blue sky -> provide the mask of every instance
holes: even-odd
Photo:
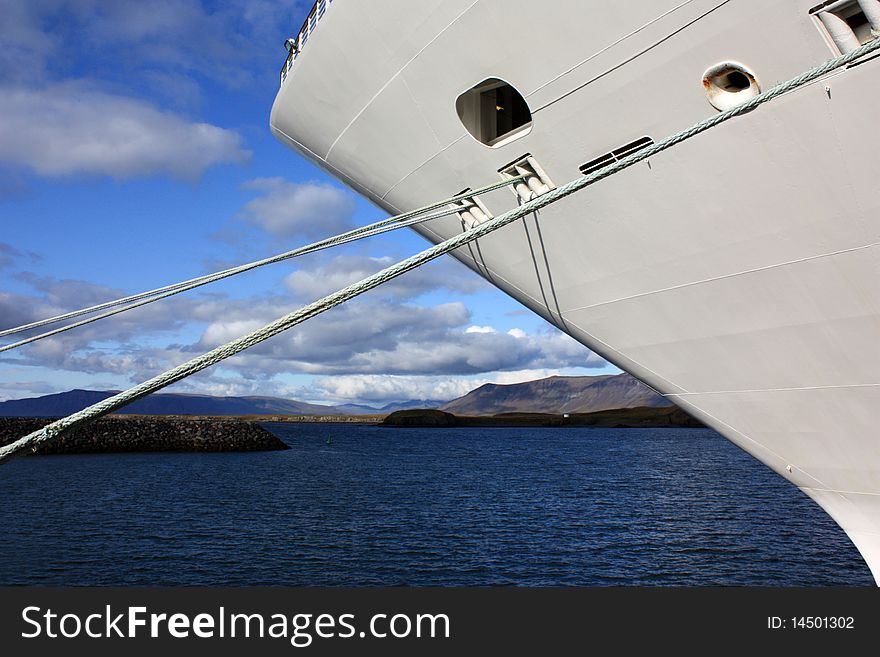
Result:
[[[312,3],[258,0],[0,0],[0,328],[11,326],[270,255],[385,216],[379,210],[273,139],[267,127],[284,55],[283,40],[297,31]],[[485,382],[517,382],[554,374],[594,374],[618,371],[448,257],[172,388],[182,392],[280,395],[316,402],[381,404],[402,399],[451,399]],[[253,272],[0,356],[0,399],[18,398],[75,388],[118,389],[134,384],[427,246],[414,232],[402,231]]]

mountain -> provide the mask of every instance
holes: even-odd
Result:
[[[379,408],[356,404],[334,406],[314,404],[280,398],[255,396],[239,397],[216,397],[205,395],[163,393],[150,395],[121,410],[119,414],[233,416],[248,415],[372,415],[412,409],[438,409],[459,415],[474,416],[516,412],[547,413],[586,413],[609,409],[670,406],[668,402],[656,392],[627,374],[588,377],[552,377],[529,382],[509,385],[486,384],[453,401],[413,400],[391,403]],[[0,402],[0,417],[59,417],[68,415],[117,394],[112,391],[71,390],[67,392],[32,398]]]
[[[363,415],[389,413],[401,410],[416,409],[436,409],[448,402],[444,400],[407,400],[409,401],[393,402],[380,407],[374,407],[361,404],[344,404],[334,407],[341,413],[356,415]]]
[[[460,415],[476,416],[515,412],[550,413],[587,413],[609,409],[671,406],[669,402],[657,392],[628,374],[575,377],[556,376],[529,382],[508,385],[486,384],[455,400],[441,406],[440,410]]]
[[[416,409],[437,409],[449,402],[446,400],[410,400],[408,401],[396,402],[387,404],[380,409],[381,412],[392,412],[401,410]]]
[[[375,407],[362,404],[342,404],[334,407],[339,414],[350,415],[374,415],[381,414],[383,411]]]
[[[331,406],[326,406],[272,397],[214,397],[205,395],[173,394],[152,394],[118,411],[122,414],[161,415],[197,415],[220,416],[255,415],[322,415],[345,414]],[[68,415],[117,394],[112,391],[74,390],[41,397],[0,402],[0,416],[13,417],[59,417]]]

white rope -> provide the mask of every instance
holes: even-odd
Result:
[[[362,229],[331,238],[260,261],[241,266],[199,279],[190,284],[174,288],[164,293],[151,297],[54,329],[11,343],[0,346],[0,353],[6,352],[117,315],[247,271],[266,265],[382,234],[388,232],[451,215],[460,212],[462,208],[453,208],[442,212],[419,216],[392,224],[387,224],[387,220],[382,220],[376,228]]]
[[[107,313],[23,340],[0,347],[0,353],[133,309],[205,285],[264,266],[284,261],[335,246],[370,237],[401,228],[443,217],[460,212],[460,208],[448,209],[436,214],[424,214],[439,208],[512,185],[527,176],[523,175],[511,178],[434,203],[427,206],[348,231],[284,253],[210,274],[62,314],[16,327],[0,331],[0,338],[115,307],[126,306],[119,310]],[[134,303],[144,299],[149,301]]]
[[[880,48],[880,40],[875,40],[855,50],[827,62],[769,90],[738,106],[714,116],[588,175],[574,180],[491,220],[485,222],[366,278],[282,317],[261,328],[195,358],[130,389],[48,425],[0,449],[0,463],[25,449],[35,450],[42,443],[56,438],[63,433],[112,412],[154,392],[241,352],[432,260],[470,243],[523,217],[638,163],[731,119],[753,110],[787,92],[802,86],[837,68]]]

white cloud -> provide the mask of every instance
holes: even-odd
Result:
[[[190,394],[199,394],[217,396],[264,396],[285,397],[296,399],[295,395],[291,395],[289,388],[275,381],[262,378],[255,378],[247,379],[240,376],[230,375],[219,370],[212,368],[187,378],[165,389],[164,392]]]
[[[0,401],[6,401],[12,399],[19,399],[27,397],[48,394],[58,391],[53,386],[43,381],[2,381],[0,384]]]
[[[324,375],[426,375],[467,376],[496,371],[569,367],[599,367],[605,363],[576,342],[554,330],[534,334],[484,333],[467,332],[471,314],[461,302],[425,306],[380,298],[351,303],[315,318],[226,362],[222,367],[238,377],[267,381],[276,375],[296,373]],[[282,297],[230,300],[218,295],[199,299],[173,299],[79,329],[5,355],[6,362],[69,371],[118,374],[140,380],[248,332],[296,308],[299,303]],[[0,314],[11,326],[119,295],[117,291],[80,282],[22,277],[39,289],[39,296],[0,294]],[[166,341],[188,326],[192,331],[204,322],[198,341],[168,345]]]
[[[81,35],[95,42],[133,69],[149,67],[208,77],[220,84],[232,88],[239,88],[260,78],[268,69],[274,74],[284,57],[283,40],[292,29],[297,28],[312,5],[298,0],[225,0],[221,3],[202,0],[71,0],[72,7],[70,13],[79,14],[80,20],[72,36]]]
[[[510,332],[469,332],[471,314],[461,302],[427,307],[382,298],[352,303],[315,318],[237,356],[187,382],[184,388],[218,394],[284,394],[283,375],[309,374],[321,377],[311,393],[299,389],[288,394],[312,401],[367,401],[373,403],[415,398],[452,399],[485,382],[508,383],[550,375],[567,368],[598,368],[606,362],[556,329],[531,334],[515,329]],[[194,300],[172,300],[25,347],[0,357],[0,366],[47,368],[59,372],[111,375],[137,382],[250,331],[297,307],[297,303],[282,297],[234,300],[216,296]],[[77,282],[31,279],[32,284],[40,287],[40,295],[28,296],[0,293],[0,315],[11,324],[22,323],[78,305],[115,296],[117,291]],[[167,339],[185,326],[194,328],[205,322],[199,341],[167,345]]]
[[[211,323],[203,334],[202,339],[205,343],[217,346],[227,343],[245,334],[253,331],[264,325],[263,321],[251,319],[243,319],[234,321],[226,321],[220,320]]]
[[[298,270],[285,277],[285,285],[298,299],[307,300],[317,299],[356,282],[393,264],[396,259],[389,257],[372,257],[356,255],[341,255],[311,268]],[[479,277],[457,261],[449,257],[431,262],[386,283],[381,286],[379,293],[386,296],[401,299],[413,298],[435,290],[446,289],[468,294],[486,284]]]
[[[323,382],[311,395],[309,401],[386,401],[415,398],[452,399],[487,381],[510,382],[570,368],[599,368],[607,363],[555,328],[530,333],[518,328],[505,332],[490,326],[475,325],[467,307],[460,302],[426,305],[376,295],[356,300],[306,322],[227,361],[192,380],[188,385],[210,392],[278,394],[285,387],[278,383],[290,375],[318,375]],[[300,306],[300,301],[282,295],[233,300],[217,294],[193,298],[174,298],[0,356],[0,366],[33,367],[140,381],[257,328]],[[119,296],[119,291],[79,281],[62,281],[18,273],[17,278],[35,289],[32,295],[0,293],[0,316],[5,324],[14,325]],[[24,380],[31,377],[16,375],[8,380]],[[327,383],[332,375],[339,385]]]
[[[462,303],[449,303],[428,307],[379,298],[352,302],[306,322],[239,356],[232,366],[240,372],[329,374],[468,375],[498,371],[571,367],[601,367],[606,363],[568,336],[552,329],[532,335],[495,332],[468,332],[470,313]],[[268,303],[224,309],[224,319],[209,326],[197,348],[201,351],[218,346],[220,337],[232,337],[231,323],[246,321],[267,321],[296,306],[281,307]]]
[[[0,163],[24,167],[46,176],[67,176],[77,174],[105,175],[120,179],[144,175],[165,174],[191,180],[201,175],[206,168],[216,164],[245,162],[250,154],[242,149],[239,136],[234,132],[204,123],[192,122],[172,113],[162,111],[145,102],[98,91],[80,83],[54,84],[38,90],[15,87],[0,88]]]
[[[355,208],[354,202],[347,192],[332,185],[316,183],[291,183],[279,178],[263,178],[251,181],[244,185],[244,189],[256,191],[262,194],[246,204],[242,212],[242,218],[262,228],[273,235],[287,237],[296,235],[321,237],[340,232],[351,226],[351,218]]]
[[[229,0],[223,3],[189,0],[0,0],[0,167],[12,175],[0,183],[0,195],[17,192],[11,176],[29,180],[31,171],[46,177],[107,176],[120,179],[163,174],[192,181],[213,165],[244,162],[248,156],[237,133],[166,109],[205,107],[204,83],[239,88],[252,99],[264,96],[264,81],[275,76],[284,54],[279,44],[296,29],[312,3],[289,0]],[[364,298],[295,329],[181,384],[179,388],[218,394],[284,394],[288,373],[318,374],[327,390],[317,392],[344,401],[422,397],[453,398],[490,379],[534,378],[558,368],[601,364],[584,348],[553,330],[534,333],[477,326],[463,303],[426,304],[425,298],[441,290],[469,293],[487,284],[454,260],[444,258],[401,277]],[[249,331],[300,305],[385,267],[398,258],[349,256],[315,260],[319,266],[295,272],[284,280],[288,293],[244,299],[202,294],[171,299],[0,356],[1,377],[12,382],[0,394],[50,389],[33,378],[48,371],[55,382],[139,381]],[[234,222],[251,236],[324,236],[350,227],[355,206],[352,195],[340,187],[315,183],[297,184],[278,178],[262,178],[246,185],[253,197]],[[0,291],[0,325],[16,325],[119,296],[121,291],[84,282],[18,275],[18,283],[32,286],[32,293]],[[33,256],[0,243],[0,266],[6,274]],[[94,80],[72,79],[87,70]]]
[[[41,74],[45,61],[49,58],[54,46],[51,36],[40,29],[39,22],[34,15],[33,3],[26,0],[1,0],[0,5],[0,15],[4,18],[0,22],[0,42],[3,46],[0,50],[0,79],[20,78],[24,80],[33,79]]]
[[[11,245],[6,243],[0,242],[0,269],[7,267],[15,260],[21,257],[20,251]]]
[[[334,403],[343,403],[353,400],[380,405],[394,401],[403,401],[415,399],[446,401],[462,396],[472,389],[471,379],[421,376],[360,375],[346,376],[324,377],[315,380],[308,390],[301,390],[299,394],[308,395]]]
[[[378,406],[394,402],[413,400],[451,401],[487,383],[514,384],[567,373],[562,369],[528,369],[509,372],[502,372],[484,376],[461,377],[439,376],[361,375],[346,375],[316,378],[310,387],[293,391],[299,398],[310,396],[314,400],[336,403],[344,403],[354,400]]]
[[[105,63],[112,63],[113,70],[106,72],[123,80],[127,77],[132,86],[143,84],[142,73],[161,69],[169,73],[204,76],[228,87],[240,87],[280,65],[282,41],[298,23],[296,17],[305,15],[307,4],[299,0],[225,0],[221,3],[198,0],[14,0],[0,0],[0,44],[0,79],[15,79],[32,82],[71,68],[105,68]],[[268,43],[275,48],[252,47]]]
[[[182,360],[180,349],[176,347],[162,349],[140,345],[137,341],[151,338],[181,329],[190,317],[195,316],[199,303],[183,298],[176,298],[147,306],[52,337],[0,355],[0,362],[31,367],[43,367],[56,371],[115,374],[137,378],[144,378]],[[61,280],[18,273],[16,278],[34,288],[37,293],[28,295],[0,291],[0,328],[9,328],[118,297],[121,291],[81,281]],[[8,337],[4,341],[11,341],[56,327],[48,326],[24,334]]]

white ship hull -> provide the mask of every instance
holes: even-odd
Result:
[[[871,59],[835,73],[492,234],[454,255],[495,285],[619,367],[635,375],[779,473],[819,503],[846,531],[880,581],[880,234],[877,154],[880,59]],[[810,12],[818,0],[644,0],[621,3],[575,0],[538,3],[519,0],[379,0],[330,4],[285,78],[271,115],[273,133],[387,210],[399,212],[499,180],[499,168],[529,153],[557,185],[578,177],[580,165],[640,137],[663,138],[714,113],[701,82],[704,70],[731,59],[748,65],[765,89],[834,56],[834,46]],[[532,131],[500,147],[490,148],[470,136],[455,110],[458,96],[488,77],[507,81],[522,93],[532,111]],[[454,215],[416,228],[435,243],[462,232],[462,221]],[[517,205],[511,190],[498,190],[482,199],[495,216]]]

